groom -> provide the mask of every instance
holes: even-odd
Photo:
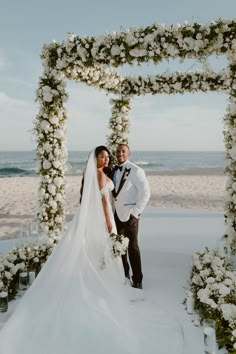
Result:
[[[130,155],[130,150],[128,145],[124,144],[119,144],[116,151],[118,166],[115,166],[113,173],[113,179],[115,186],[113,192],[115,211],[115,220],[118,234],[122,234],[129,239],[128,254],[123,255],[122,258],[125,275],[130,280],[130,274],[129,270],[131,265],[132,273],[132,286],[135,288],[142,289],[142,280],[143,278],[140,252],[138,242],[138,229],[140,216],[148,202],[150,195],[149,185],[143,169],[132,163],[128,159]]]

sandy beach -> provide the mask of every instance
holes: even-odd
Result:
[[[225,186],[226,178],[220,169],[201,169],[190,171],[161,172],[157,174],[147,174],[151,191],[151,197],[148,205],[160,208],[176,208],[193,209],[213,211],[223,211],[225,200]],[[13,238],[17,236],[22,228],[22,225],[26,225],[34,220],[37,210],[37,192],[39,180],[38,177],[5,177],[0,179],[0,239],[4,239]],[[79,191],[82,176],[66,176],[66,211],[67,219],[70,220],[79,204]]]

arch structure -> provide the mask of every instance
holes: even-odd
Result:
[[[193,92],[223,91],[228,93],[229,99],[227,110],[224,117],[224,136],[226,151],[226,162],[225,173],[229,176],[226,188],[227,198],[225,209],[226,230],[225,235],[231,247],[235,250],[236,236],[236,20],[218,19],[207,24],[189,23],[170,25],[155,24],[145,27],[125,29],[118,32],[109,33],[98,37],[80,37],[72,33],[68,33],[68,39],[61,43],[53,42],[43,46],[41,57],[44,71],[39,80],[39,85],[37,91],[37,100],[41,106],[35,122],[35,128],[37,139],[37,149],[38,171],[40,178],[38,219],[43,231],[54,238],[61,232],[64,222],[64,191],[65,185],[64,178],[67,155],[64,139],[67,114],[64,104],[68,96],[65,84],[66,78],[78,81],[113,94],[115,98],[111,99],[112,112],[109,124],[111,132],[106,141],[112,150],[120,142],[128,142],[129,124],[129,115],[132,97],[136,95],[157,94],[171,94]],[[194,72],[176,72],[150,76],[122,76],[114,69],[125,64],[141,64],[147,62],[157,64],[164,60],[173,59],[183,60],[188,58],[200,60],[206,58],[211,55],[225,55],[228,61],[227,67],[217,72],[206,67]]]

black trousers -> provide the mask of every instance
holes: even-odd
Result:
[[[138,243],[138,235],[139,219],[137,219],[131,215],[128,221],[122,222],[118,217],[116,211],[114,215],[118,234],[122,234],[129,239],[128,254],[127,258],[127,253],[122,256],[122,260],[125,274],[126,277],[130,278],[130,265],[132,270],[133,276],[132,274],[132,279],[134,283],[141,283],[143,278],[141,262],[141,258],[140,251]],[[127,261],[129,257],[129,262]]]

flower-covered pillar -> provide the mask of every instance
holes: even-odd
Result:
[[[225,172],[228,177],[227,186],[226,184],[227,200],[225,210],[225,217],[226,225],[225,236],[227,243],[230,248],[232,253],[236,254],[236,52],[230,55],[229,75],[231,79],[229,95],[229,103],[227,108],[227,112],[224,118],[225,124],[224,136],[226,151],[226,165]]]
[[[123,144],[128,144],[129,126],[130,128],[129,114],[130,108],[131,110],[130,98],[126,97],[122,98],[116,99],[111,99],[110,102],[112,106],[112,114],[109,123],[109,127],[112,131],[110,135],[108,136],[107,143],[111,151],[115,151],[118,144],[125,143]]]
[[[41,230],[50,237],[54,237],[60,233],[63,227],[65,218],[64,211],[64,193],[65,185],[64,181],[65,165],[67,158],[67,154],[64,142],[65,125],[65,121],[67,117],[66,111],[63,104],[67,97],[65,89],[65,84],[61,79],[65,76],[55,69],[50,67],[50,62],[53,50],[56,44],[52,44],[44,48],[42,58],[43,58],[44,74],[40,77],[39,86],[37,92],[37,100],[40,104],[40,109],[36,119],[35,126],[37,145],[38,173],[40,178],[39,189],[39,203],[37,216]]]

